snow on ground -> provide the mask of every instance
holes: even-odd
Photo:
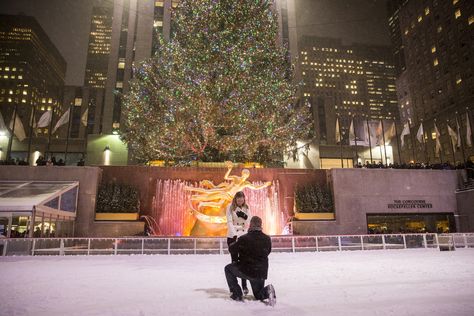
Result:
[[[270,257],[269,281],[274,284],[277,296],[277,305],[273,308],[249,297],[244,303],[231,301],[225,280],[223,270],[230,258],[225,255],[86,256],[57,257],[0,257],[0,315],[82,315],[126,315],[138,316],[161,315],[330,315],[386,315],[474,315],[474,249],[458,249],[453,252],[441,252],[434,249],[424,250],[391,250],[313,253],[273,253]]]

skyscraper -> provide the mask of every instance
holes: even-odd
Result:
[[[364,131],[367,120],[375,122],[383,120],[389,124],[384,127],[386,131],[392,124],[398,120],[398,112],[395,82],[395,71],[391,49],[383,46],[372,46],[359,44],[345,45],[338,39],[315,37],[303,37],[299,43],[300,53],[299,60],[303,82],[302,90],[304,99],[311,105],[313,112],[315,141],[320,148],[316,151],[319,155],[316,159],[316,167],[319,159],[321,168],[341,166],[341,156],[345,162],[345,166],[351,166],[353,159],[357,156],[370,160],[371,153],[363,153],[361,146],[363,142],[359,139],[360,153],[356,153],[353,147],[349,146],[349,129],[353,119],[358,138],[362,138],[361,132],[357,133],[358,129]],[[386,156],[371,160],[378,160],[382,159],[386,162]],[[371,145],[375,148],[375,138]],[[336,144],[344,143],[343,148]],[[336,119],[339,127],[336,131]],[[393,153],[390,158],[393,163]]]
[[[50,125],[33,128],[33,124],[47,111],[51,109],[53,116],[61,114],[62,94],[66,69],[66,62],[34,17],[19,15],[0,15],[0,111],[7,125],[10,121],[16,108],[15,136],[12,146],[12,157],[21,159],[32,158],[31,151],[35,150],[43,152],[48,151],[49,143]],[[2,151],[6,151],[8,138],[6,136],[0,136]],[[21,129],[19,122],[23,125],[25,139],[19,134]],[[5,131],[0,131],[4,135],[6,135]],[[5,159],[4,154],[0,159]]]
[[[467,127],[468,118],[472,119],[472,115],[474,96],[474,80],[473,76],[474,60],[473,40],[474,36],[474,2],[465,0],[453,0],[445,1],[433,0],[431,1],[402,1],[398,11],[400,27],[399,32],[403,44],[406,69],[400,73],[397,80],[398,96],[402,120],[410,122],[414,134],[422,122],[424,126],[424,141],[426,145],[414,142],[415,150],[408,150],[406,157],[412,152],[416,153],[414,158],[412,153],[410,159],[437,161],[444,160],[461,161],[474,153],[472,147],[466,146],[468,142]],[[434,128],[435,122],[440,133],[441,153],[435,153],[436,134]],[[459,143],[448,135],[448,125],[456,132]]]

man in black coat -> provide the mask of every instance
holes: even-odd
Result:
[[[275,290],[272,284],[264,286],[267,278],[268,270],[268,256],[271,251],[271,238],[262,232],[262,222],[261,218],[257,216],[253,216],[250,221],[248,233],[238,238],[238,240],[229,246],[229,251],[239,256],[238,262],[234,262],[225,266],[225,272],[226,278],[229,288],[232,293],[231,297],[233,300],[242,301],[242,290],[238,283],[237,278],[248,279],[251,284],[253,294],[257,300],[263,300],[268,299],[269,305],[274,306],[276,302]]]

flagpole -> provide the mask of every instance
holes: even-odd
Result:
[[[355,123],[354,119],[355,115],[354,114],[352,121],[353,130],[354,134],[355,147],[356,153],[356,165],[358,165],[358,158],[359,160],[358,151],[357,139],[356,132]],[[349,141],[350,143],[350,138]]]
[[[33,127],[35,119],[36,110],[36,106],[34,105],[33,104],[32,113],[32,114],[30,122],[30,126],[28,147],[27,160],[28,164],[30,164],[30,159],[31,147],[33,135]],[[34,163],[33,164],[34,166]]]
[[[340,138],[340,154],[341,164],[342,168],[344,168],[343,155],[342,136],[341,129],[341,122],[339,122],[338,127]],[[340,118],[339,115],[338,117]]]
[[[400,147],[400,143],[398,142],[400,142],[398,133],[396,125],[396,122],[394,118],[393,122],[395,129],[397,145],[397,149],[399,158],[399,163],[402,164],[401,153]]]
[[[423,146],[425,158],[425,163],[429,164],[429,158],[427,152],[425,136],[424,131],[424,127],[423,129],[422,138],[423,142]],[[423,121],[421,121],[421,124],[423,124]]]
[[[454,146],[451,135],[450,136],[449,131],[448,129],[448,134],[450,139],[452,156],[453,156],[453,166],[457,165],[456,164],[456,162],[455,155]],[[449,125],[449,120],[446,120],[447,124],[447,129]]]
[[[369,141],[369,148],[371,164],[373,163],[372,149],[371,144],[371,136],[369,123],[368,118],[367,116],[366,121],[368,134],[369,138],[368,137]]]
[[[442,152],[443,151],[441,147],[440,146],[439,155],[441,165],[443,163]],[[442,135],[439,135],[438,137],[438,133],[437,133],[436,137],[436,141],[440,143],[441,144],[440,136]],[[436,128],[436,132],[438,132],[439,132],[439,130],[436,124],[436,117],[434,120],[434,124]],[[436,156],[436,144],[435,146],[435,158]]]
[[[459,123],[458,116],[458,112],[456,111],[455,113],[457,126],[458,134],[458,138],[459,136],[461,141],[462,159],[463,160],[462,163],[464,164],[466,160],[465,154],[464,141],[462,137],[462,133],[461,131],[462,129]]]
[[[414,135],[413,134],[411,131],[411,125],[409,120],[408,119],[408,123],[410,131],[410,132],[412,143],[413,160],[415,162],[416,162],[415,149]]]
[[[10,136],[8,144],[6,159],[7,161],[11,159],[11,155],[13,139],[14,135],[15,127],[16,123],[17,111],[18,104],[16,103],[15,103],[13,115],[13,123],[12,127],[10,131]]]
[[[48,155],[50,154],[50,147],[52,131],[52,126],[54,118],[54,110],[55,109],[51,108],[52,113],[51,114],[51,119],[49,129],[48,142],[47,146],[47,150],[45,154],[45,158],[47,162],[48,159]]]
[[[67,160],[68,149],[69,141],[70,130],[72,123],[72,111],[73,103],[71,102],[69,110],[69,117],[67,133],[66,142],[65,156],[64,163],[66,166]]]
[[[382,132],[383,142],[384,148],[385,160],[387,167],[388,165],[387,157],[386,146],[386,142],[384,132],[384,127],[383,120],[381,120],[382,126]]]

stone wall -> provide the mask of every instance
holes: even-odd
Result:
[[[334,192],[335,221],[293,222],[293,229],[295,234],[306,235],[349,234],[367,234],[367,214],[391,213],[395,214],[404,213],[451,213],[458,214],[455,192],[458,187],[458,176],[456,171],[438,170],[410,170],[388,169],[331,169],[329,178]],[[409,206],[413,203],[407,201],[425,201],[425,204],[416,202],[414,207],[396,207],[401,205]],[[432,207],[426,207],[429,203]]]

